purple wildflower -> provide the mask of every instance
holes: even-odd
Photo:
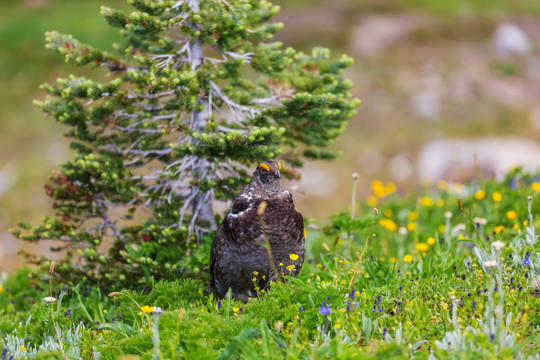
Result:
[[[321,315],[326,316],[332,313],[331,309],[330,309],[329,305],[325,304],[327,303],[323,301],[320,307],[319,306],[319,311]]]

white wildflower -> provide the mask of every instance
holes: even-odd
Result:
[[[498,240],[492,243],[492,247],[493,247],[495,251],[499,251],[503,249],[505,246],[505,244],[501,241]]]

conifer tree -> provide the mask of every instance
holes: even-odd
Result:
[[[341,73],[353,60],[346,56],[332,61],[328,49],[316,48],[308,55],[270,40],[283,24],[269,22],[279,8],[262,0],[128,0],[135,10],[128,13],[102,6],[102,14],[109,25],[119,28],[124,40],[122,44],[115,44],[115,55],[82,43],[71,36],[52,31],[46,34],[47,48],[65,56],[66,61],[83,67],[108,69],[110,81],[102,83],[83,77],[72,76],[42,86],[50,94],[37,104],[46,115],[65,125],[76,156],[53,173],[45,187],[46,194],[52,198],[56,215],[44,218],[42,225],[32,226],[23,222],[14,232],[19,238],[30,241],[55,240],[55,250],[68,249],[68,257],[56,264],[55,271],[67,285],[83,279],[91,284],[149,285],[152,277],[171,278],[181,269],[195,272],[206,262],[208,241],[217,225],[212,202],[230,200],[249,181],[254,162],[277,158],[284,164],[284,176],[294,177],[304,158],[331,159],[337,154],[324,150],[344,129],[358,102],[348,92],[352,85]],[[28,261],[47,267],[49,260],[25,253]]]

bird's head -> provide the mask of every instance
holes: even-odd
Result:
[[[261,187],[264,192],[268,194],[273,194],[277,192],[281,189],[281,181],[280,183],[281,176],[280,172],[281,168],[281,164],[277,161],[272,160],[268,160],[259,164],[257,168],[253,174],[253,180],[257,182]]]

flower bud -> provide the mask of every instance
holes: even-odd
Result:
[[[260,203],[257,210],[257,214],[260,216],[262,216],[266,209],[267,205],[268,204],[264,201]]]

